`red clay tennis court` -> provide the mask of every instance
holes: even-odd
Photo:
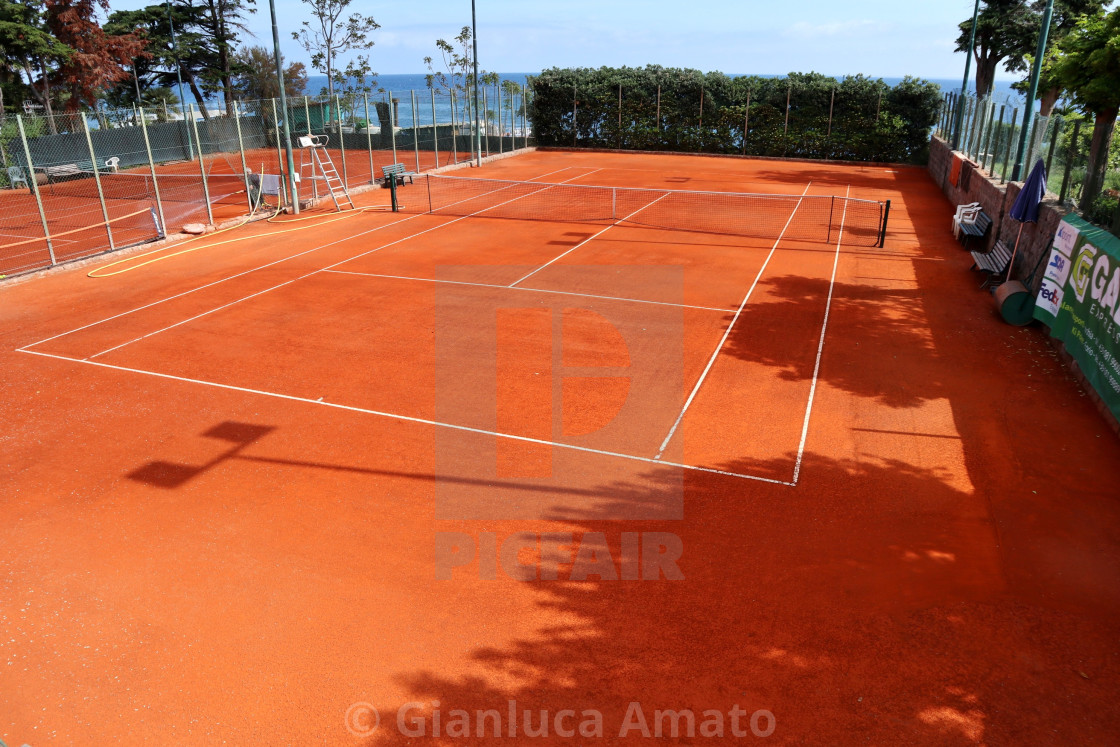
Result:
[[[537,151],[416,180],[398,191],[402,212],[389,212],[387,189],[357,196],[362,212],[259,223],[185,245],[110,255],[1,286],[7,483],[3,505],[0,737],[9,743],[453,744],[465,739],[594,744],[600,735],[574,731],[597,712],[603,741],[646,740],[631,711],[639,702],[651,735],[670,742],[668,709],[695,713],[694,743],[752,739],[782,743],[1004,744],[1108,741],[1116,729],[1120,447],[1036,330],[1005,327],[974,287],[948,229],[951,208],[922,169],[704,157]]]

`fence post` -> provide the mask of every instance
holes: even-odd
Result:
[[[242,165],[242,175],[246,190],[246,196],[249,210],[251,214],[254,208],[249,176],[249,170],[246,159],[240,122],[241,115],[239,102],[235,102],[234,119]]]
[[[1065,121],[1063,119],[1052,119],[1053,124],[1050,147],[1048,151],[1046,167],[1047,180],[1050,176],[1054,152],[1056,148],[1058,133],[1060,124]]]
[[[746,155],[747,149],[747,138],[749,130],[749,110],[751,95],[751,89],[748,87],[744,116],[744,129],[742,149],[744,155]]]
[[[1063,178],[1058,202],[1064,206],[1067,195],[1072,172],[1073,162],[1076,156],[1076,149],[1077,141],[1081,124],[1081,120],[1075,120],[1074,129],[1069,144],[1068,154],[1066,162],[1066,169]]]
[[[1004,166],[1001,177],[1001,184],[1006,183],[1008,170],[1010,165],[1011,148],[1015,138],[1015,124],[1017,120],[1018,113],[1017,109],[1013,109],[1007,146],[1005,154],[1005,159]]]
[[[419,141],[418,130],[416,123],[417,98],[414,90],[410,90],[411,116],[414,145],[415,167],[417,172],[421,171],[419,152]]]
[[[284,203],[289,197],[287,181],[287,171],[285,167],[283,151],[281,145],[281,124],[278,116],[278,112],[275,98],[270,99],[276,136],[276,144],[278,160],[279,182],[278,207],[282,207]]]
[[[835,96],[835,86],[831,93],[828,124],[827,129],[826,138],[830,139],[831,135],[831,128],[833,117],[834,104]]]
[[[372,152],[372,142],[371,125],[368,108],[368,93],[363,93],[364,117],[367,140],[367,150],[369,161],[371,175],[370,184],[376,183],[375,174],[375,169]]]
[[[453,163],[458,164],[457,146],[458,130],[455,94],[453,88],[449,92],[452,121],[451,125],[452,137],[452,147]]]
[[[497,113],[498,117],[499,143],[499,153],[504,153],[504,132],[502,114],[502,91],[500,79],[496,90],[497,98]]]
[[[91,136],[85,112],[80,112],[80,117],[90,157],[94,177],[105,222],[106,230],[109,242],[110,250],[115,250],[115,246],[110,225],[110,220],[101,183],[99,171],[97,164],[97,157],[94,150]]]
[[[877,106],[876,113],[876,124],[878,124],[880,118],[880,114],[882,97],[882,91],[880,90],[878,94]]]
[[[573,137],[573,146],[577,144],[578,139],[577,118],[578,99],[577,86],[574,82],[573,85],[573,115],[572,119]]]
[[[618,149],[621,150],[622,117],[622,85],[620,82],[618,90],[617,131],[617,136],[616,140]],[[702,118],[702,112],[701,114],[701,120]]]
[[[193,106],[188,103],[188,111],[190,115],[191,124],[199,151],[199,162],[203,191],[209,224],[213,225],[214,221],[210,199],[208,184],[203,155],[202,143],[198,133],[197,122],[193,114]]]
[[[349,188],[348,171],[345,153],[345,148],[343,126],[341,119],[341,107],[340,98],[337,93],[335,97],[336,115],[338,119],[338,130],[340,149],[340,157],[342,161],[342,173],[344,186],[348,193]]]
[[[304,99],[305,117],[307,129],[307,133],[309,136],[312,134],[309,104],[308,96],[304,95]]]
[[[987,156],[991,156],[991,165],[986,169],[991,175],[995,166],[995,153],[998,134],[1002,128],[1002,123],[1006,105],[1001,105],[999,113],[998,125],[995,116],[990,119],[986,146]],[[982,167],[987,164],[988,159],[986,156],[982,163]]]
[[[490,123],[489,116],[490,111],[488,108],[488,87],[482,88],[482,105],[483,115],[482,120],[484,128],[485,153],[488,158],[490,156],[489,143],[489,127]]]
[[[47,245],[51,266],[57,264],[56,258],[44,209],[39,191],[32,160],[21,115],[17,114],[16,120],[28,171],[28,177],[32,192],[34,196],[44,232],[44,237]]]
[[[438,119],[436,113],[435,94],[434,87],[430,87],[430,93],[433,129],[433,143],[435,167],[437,170],[440,165],[439,161],[438,140]]]
[[[655,124],[657,132],[660,133],[661,129],[660,124],[661,123],[660,116],[661,88],[660,84],[658,84],[657,89],[656,109],[655,120]]]
[[[792,87],[791,82],[787,87],[787,101],[785,111],[785,121],[783,134],[788,136],[788,127],[790,107]]]
[[[166,235],[167,230],[158,183],[158,179],[148,133],[146,127],[146,119],[143,108],[139,108],[140,121],[146,152],[151,175],[153,182],[153,189],[159,220],[161,233]]]

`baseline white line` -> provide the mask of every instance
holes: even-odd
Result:
[[[548,262],[542,265],[509,285],[508,287],[513,288],[523,281],[558,261],[572,252],[600,236],[607,231],[625,221],[634,215],[650,207],[671,194],[667,192],[661,196],[647,204],[637,210],[607,226],[592,236],[582,241]]]
[[[381,230],[397,224],[418,218],[428,213],[421,213],[404,218],[331,242],[312,248],[218,280],[118,314],[67,331],[23,346],[18,350],[25,350],[54,340],[122,317],[190,294],[219,284],[325,248]],[[563,167],[563,168],[531,178],[538,179],[575,167]],[[261,234],[262,238],[268,234]]]
[[[819,340],[808,401],[806,407],[801,435],[791,483],[797,485],[803,458],[818,379],[829,316],[839,259],[847,208],[847,200],[841,218],[840,231],[836,248],[823,322]],[[850,193],[850,184],[847,189],[846,196]]]
[[[137,337],[89,356],[86,360],[90,360],[161,333],[225,309],[237,304],[320,273],[329,271],[344,264],[397,244],[405,242],[427,233],[441,229],[474,216],[483,211],[454,219],[418,232],[332,264],[235,300],[159,329]],[[521,199],[521,196],[487,208],[487,210]]]
[[[640,462],[732,477],[791,487],[791,483],[775,479],[699,466],[656,460],[646,457],[585,447],[438,421],[296,396],[185,377],[70,357],[32,350],[21,349],[17,352],[120,371],[151,376],[159,378],[210,387],[365,414],[424,425],[507,439]]]
[[[686,413],[715,362],[743,309],[748,302],[763,275],[781,240],[793,219],[811,185],[810,181],[803,192],[767,256],[709,360],[687,399],[682,409],[656,454],[654,459],[659,460],[679,427]]]
[[[342,274],[368,277],[460,285],[529,292],[544,293],[605,300],[658,305],[724,313],[730,309],[722,308],[690,305],[639,299],[570,292],[556,290],[522,287],[511,288],[510,286],[472,282],[412,277],[373,273],[366,273],[338,270],[326,270],[333,274]]]

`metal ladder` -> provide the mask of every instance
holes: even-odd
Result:
[[[343,208],[340,197],[348,204],[352,210],[356,209],[344,182],[340,177],[325,146],[327,140],[326,136],[318,135],[299,136],[299,142],[301,149],[300,179],[307,178],[312,181],[313,191],[313,197],[318,198],[315,182],[322,180],[325,184],[337,211],[341,212]],[[309,162],[305,162],[304,151],[309,151]],[[310,175],[306,174],[307,169],[311,170]],[[316,175],[316,169],[321,176]]]

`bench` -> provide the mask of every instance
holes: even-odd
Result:
[[[39,169],[46,174],[49,183],[66,179],[72,177],[79,177],[83,178],[89,175],[93,169],[93,164],[89,160],[72,163],[41,167]]]
[[[971,269],[978,270],[986,275],[980,286],[981,288],[995,284],[997,278],[1006,272],[1012,258],[1012,253],[1006,246],[1002,240],[997,240],[990,251],[986,252],[971,251],[974,262]]]
[[[389,165],[383,167],[383,177],[387,185],[390,178],[395,179],[398,185],[404,185],[406,178],[410,183],[414,183],[414,172],[408,171],[403,163],[398,163]]]
[[[967,248],[968,244],[971,239],[983,239],[987,234],[992,224],[991,218],[981,210],[978,210],[974,218],[971,222],[962,219],[960,226],[960,233],[959,237],[963,246]]]

